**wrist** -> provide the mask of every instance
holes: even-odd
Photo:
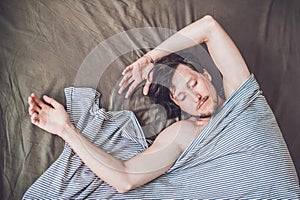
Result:
[[[60,136],[63,140],[67,141],[69,137],[73,134],[77,132],[77,130],[75,126],[71,123],[66,123],[63,128],[62,132],[61,132]]]
[[[146,57],[151,58],[151,60],[154,61],[150,63],[155,63],[165,56],[170,55],[168,54],[172,53],[172,51],[164,50],[159,47],[158,47],[154,48],[154,49],[150,51],[145,54]]]
[[[153,57],[150,53],[151,52],[149,52],[142,57],[146,58],[147,62],[150,63],[155,63],[155,61]]]

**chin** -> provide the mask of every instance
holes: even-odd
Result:
[[[212,113],[204,113],[200,115],[200,118],[211,118],[212,117]]]
[[[206,109],[199,114],[198,115],[202,118],[208,118],[212,117],[215,113],[216,110],[212,108],[210,109]]]

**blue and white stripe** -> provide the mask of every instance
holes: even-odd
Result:
[[[185,151],[171,168],[162,176],[143,186],[124,194],[119,193],[95,175],[66,144],[61,156],[51,166],[29,189],[24,195],[24,199],[78,199],[89,198],[93,199],[114,198],[120,199],[127,198],[208,198],[281,198],[298,199],[300,194],[297,176],[287,148],[275,118],[262,93],[253,75],[248,79],[224,104],[220,110]],[[145,150],[147,146],[142,130],[133,113],[129,111],[107,112],[99,107],[100,93],[90,88],[72,88],[65,89],[67,104],[67,109],[73,122],[80,131],[84,135],[96,145],[118,158],[125,160]]]

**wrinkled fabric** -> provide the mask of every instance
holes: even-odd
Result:
[[[107,112],[102,108],[99,107],[100,97],[100,93],[90,88],[75,88],[71,87],[65,89],[67,108],[71,121],[75,126],[86,138],[97,146],[114,156],[120,159],[126,160],[146,149],[148,146],[140,126],[137,121],[133,113],[129,111]],[[83,199],[89,196],[95,189],[104,187],[103,192],[106,194],[117,192],[96,176],[81,160],[72,150],[67,142],[61,155],[41,177],[33,185],[25,195],[23,199],[70,199],[72,198]]]
[[[117,198],[115,199],[131,198],[201,198],[283,198],[294,199],[299,197],[300,193],[296,171],[281,133],[274,116],[259,88],[253,74],[224,104],[220,110],[206,126],[166,173],[147,184],[123,194],[119,193],[100,179],[87,168],[66,143],[64,151],[58,159],[33,185],[25,194],[24,199],[83,199],[87,198],[96,199]],[[66,89],[67,107],[72,121],[80,132],[96,145],[119,159],[126,160],[147,148],[147,144],[143,133],[133,113],[128,111],[112,112],[105,112],[99,105],[99,94],[92,89],[84,89],[71,88]]]
[[[207,14],[214,16],[229,34],[240,50],[251,72],[255,74],[275,115],[298,172],[300,172],[300,122],[300,89],[300,44],[299,40],[300,26],[300,5],[298,0],[255,0],[251,1],[225,0],[166,0],[160,1],[154,0],[140,1],[124,0],[120,1],[92,0],[87,1],[57,0],[0,0],[0,164],[0,199],[21,199],[25,192],[46,170],[60,155],[64,147],[63,141],[59,138],[49,134],[31,124],[28,112],[27,98],[33,91],[39,96],[46,94],[65,104],[63,88],[74,85],[76,75],[85,59],[94,48],[107,39],[119,33],[136,28],[151,27],[165,28],[176,31]],[[143,96],[140,87],[129,101],[127,108],[122,107],[123,96],[117,97],[117,84],[120,79],[122,70],[129,64],[145,53],[146,49],[137,49],[121,56],[112,63],[101,78],[96,89],[103,94],[100,105],[107,110],[133,110],[143,128],[152,121],[156,126],[146,127],[152,132],[158,132],[168,124],[156,114],[156,110],[162,109]],[[162,36],[157,34],[147,37],[142,37],[143,42],[139,42],[133,37],[127,37],[131,42],[133,46],[149,46],[152,42],[159,43],[173,33]],[[93,87],[87,84],[78,86]],[[208,63],[203,63],[206,68]]]

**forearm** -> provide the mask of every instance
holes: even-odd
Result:
[[[78,130],[72,125],[68,125],[64,130],[63,134],[60,135],[71,147],[91,170],[104,181],[114,187],[117,191],[122,193],[138,187],[147,183],[165,173],[173,164],[182,153],[182,149],[179,148],[176,136],[178,133],[178,127],[172,126],[172,129],[167,129],[161,133],[152,145],[143,152],[124,162],[115,158],[109,154],[97,147],[80,134]]]
[[[200,44],[205,43],[212,58],[217,67],[223,76],[223,81],[226,98],[234,91],[249,77],[250,73],[246,64],[240,52],[234,43],[218,22],[214,18],[210,16],[205,16],[199,20],[187,26],[176,33],[154,49],[147,53],[154,61],[156,61],[165,56],[173,52],[175,52]]]
[[[28,98],[29,108],[29,113],[31,117],[31,122],[42,129],[59,136],[66,141],[89,168],[99,177],[104,181],[114,187],[119,192],[126,192],[149,182],[167,171],[179,156],[181,153],[180,149],[173,139],[176,135],[173,129],[168,132],[164,131],[156,138],[162,138],[158,143],[158,139],[147,149],[141,153],[126,161],[122,161],[113,157],[90,142],[78,131],[70,121],[67,113],[62,105],[53,99],[44,95],[43,98],[47,104],[43,103],[34,93]],[[158,159],[161,162],[157,162]]]
[[[113,187],[120,192],[128,191],[129,187],[127,181],[126,168],[124,164],[121,160],[115,158],[109,154],[97,147],[89,141],[82,135],[79,132],[73,125],[67,125],[64,132],[61,136],[71,147],[88,167],[99,177],[104,181]]]
[[[207,39],[211,30],[211,24],[212,22],[211,17],[206,16],[180,30],[176,33],[163,42],[155,48],[147,53],[154,61],[156,61],[169,54],[175,52],[191,47],[195,46],[207,41]]]

